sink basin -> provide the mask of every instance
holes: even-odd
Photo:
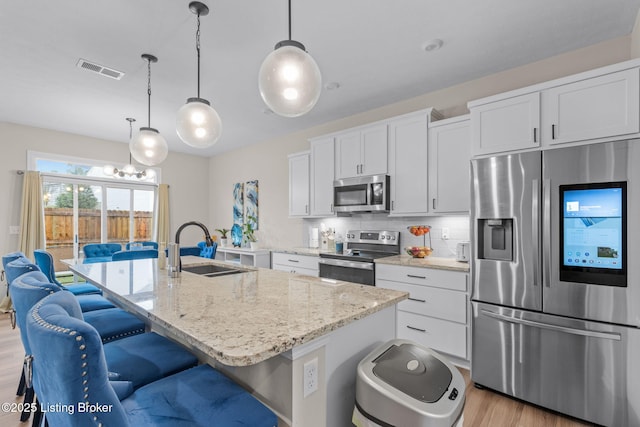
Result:
[[[203,275],[209,277],[216,277],[224,275],[243,273],[246,272],[243,270],[216,265],[208,264],[207,265],[189,266],[183,267],[182,270],[196,274]]]

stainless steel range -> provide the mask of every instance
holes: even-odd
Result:
[[[400,254],[400,232],[390,231],[350,230],[346,235],[344,254],[320,253],[319,270],[320,277],[375,286],[375,265],[374,260],[378,258],[392,256]]]

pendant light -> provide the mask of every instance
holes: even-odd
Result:
[[[280,42],[275,45],[275,50],[266,57],[261,66],[259,74],[259,91],[266,105],[277,114],[286,117],[295,117],[303,115],[310,111],[316,104],[320,96],[322,81],[320,70],[312,57],[307,53],[303,44],[291,39],[291,0],[287,2],[289,7],[289,39]]]
[[[153,166],[158,164],[166,159],[168,152],[167,142],[157,130],[151,127],[150,120],[151,84],[151,64],[158,61],[157,57],[149,54],[143,54],[141,57],[148,62],[148,84],[147,88],[148,102],[148,127],[141,127],[139,131],[129,142],[130,151],[134,159],[140,163],[149,166]]]
[[[204,4],[198,1],[194,1],[189,4],[189,10],[197,16],[196,44],[197,60],[197,97],[187,99],[187,103],[181,107],[177,114],[176,129],[178,135],[183,142],[190,146],[197,148],[205,148],[214,145],[218,140],[222,131],[222,124],[219,116],[215,109],[211,107],[210,102],[200,97],[200,16],[206,16],[209,12],[209,8]]]
[[[119,178],[130,177],[134,177],[138,179],[152,179],[155,175],[155,171],[152,169],[147,169],[140,171],[132,164],[132,156],[130,151],[129,156],[129,163],[120,169],[117,168],[112,165],[105,165],[103,168],[103,173],[108,176],[121,177]],[[130,132],[129,133],[129,140],[131,140],[132,134],[132,123],[137,120],[134,118],[125,118],[129,123]]]

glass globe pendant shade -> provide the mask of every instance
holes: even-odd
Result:
[[[222,132],[222,125],[221,120],[217,112],[211,107],[209,102],[201,98],[189,98],[186,104],[181,107],[177,114],[176,127],[177,134],[183,142],[190,146],[197,148],[205,148],[214,145],[218,140]]]
[[[129,147],[131,154],[136,161],[147,166],[153,166],[158,164],[166,159],[168,152],[168,146],[166,141],[156,129],[148,127],[143,127],[130,139]]]
[[[115,173],[115,167],[112,165],[108,164],[103,167],[103,174],[107,176],[113,176]]]
[[[261,96],[268,107],[277,114],[286,117],[295,117],[303,115],[311,110],[317,102],[321,93],[322,81],[320,70],[314,59],[304,50],[304,46],[300,43],[292,40],[286,40],[277,44],[274,51],[269,54],[262,63],[259,74],[259,88]]]

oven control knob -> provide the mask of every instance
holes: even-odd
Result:
[[[392,239],[390,240],[396,240],[396,237],[394,236],[388,236]]]

